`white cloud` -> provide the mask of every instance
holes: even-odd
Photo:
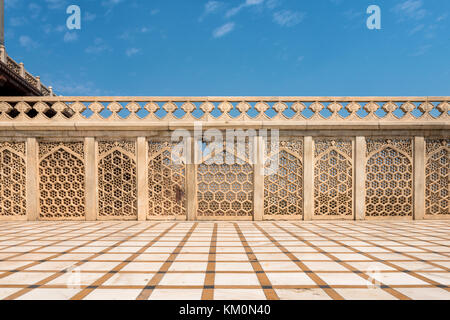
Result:
[[[99,96],[107,94],[96,87],[94,83],[90,81],[74,81],[74,79],[69,77],[65,77],[61,81],[61,77],[55,80],[50,82],[57,91],[57,92],[65,95],[76,96]]]
[[[202,14],[198,20],[200,21],[198,22],[202,22],[205,17],[209,15],[213,14],[219,11],[219,9],[223,7],[223,3],[218,1],[209,1],[205,4],[204,9],[204,10]]]
[[[294,26],[298,24],[304,19],[305,15],[305,13],[301,12],[295,12],[288,10],[283,10],[274,13],[273,18],[276,23],[282,26],[289,27],[290,27]]]
[[[36,18],[40,15],[41,11],[41,7],[37,4],[35,3],[31,3],[28,5],[28,9],[29,9],[31,13],[30,16],[35,19]]]
[[[231,9],[227,11],[226,16],[228,18],[233,16],[237,14],[244,8],[257,5],[260,5],[264,3],[264,0],[246,0],[246,1],[238,6]]]
[[[111,48],[105,43],[103,39],[99,38],[96,38],[94,42],[94,45],[90,46],[85,49],[85,52],[89,54],[100,54],[106,51],[111,51]]]
[[[87,21],[92,21],[96,19],[96,14],[90,13],[91,12],[86,12],[84,15],[84,20]]]
[[[423,45],[416,49],[417,50],[410,55],[416,57],[421,56],[427,53],[432,46],[430,45]]]
[[[124,0],[105,0],[103,1],[102,1],[101,5],[107,7],[109,7],[110,8],[115,6],[121,3]]]
[[[208,1],[205,5],[204,13],[206,14],[210,14],[218,11],[223,4],[222,2],[216,1]]]
[[[393,9],[393,11],[402,16],[408,18],[415,19],[419,20],[424,18],[427,14],[426,10],[422,8],[423,6],[423,1],[421,0],[407,0],[405,1],[400,3],[396,5]]]
[[[424,29],[425,25],[423,24],[421,24],[417,26],[410,31],[410,33],[411,35],[416,33]]]
[[[280,4],[280,0],[267,0],[266,3],[267,8],[271,10],[279,6]]]
[[[135,55],[139,53],[140,53],[141,50],[137,48],[128,48],[125,53],[126,53],[127,56],[130,57]]]
[[[227,23],[218,28],[213,31],[213,37],[215,38],[219,38],[224,36],[234,30],[235,24],[234,22],[229,22],[231,23]]]
[[[11,26],[16,27],[22,26],[22,25],[26,24],[27,20],[23,17],[14,17],[10,19],[10,22]]]
[[[77,40],[78,40],[78,34],[75,32],[66,32],[64,36],[64,42],[73,42]]]
[[[116,5],[117,5],[124,1],[122,0],[105,0],[101,2],[101,5],[106,8],[107,8],[105,15],[107,15],[111,14]]]
[[[19,2],[19,0],[5,0],[5,7],[8,8],[13,8],[17,6]]]
[[[66,4],[66,0],[45,0],[49,9],[59,9],[65,6]]]
[[[346,11],[343,14],[346,18],[350,20],[359,19],[363,16],[363,11],[360,10],[350,9]]]
[[[438,22],[445,20],[448,16],[448,13],[445,13],[441,15],[435,20]]]
[[[46,24],[43,26],[43,30],[46,34],[50,34],[55,32],[60,33],[64,32],[65,31],[67,27],[64,25],[62,25],[54,26],[50,24]]]
[[[19,40],[19,44],[23,47],[30,49],[31,48],[36,48],[38,45],[38,43],[36,42],[28,36],[23,36],[25,35],[21,36],[20,36]]]

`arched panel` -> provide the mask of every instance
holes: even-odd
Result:
[[[314,181],[314,219],[353,219],[353,178],[352,141],[343,139],[317,139],[314,141],[315,149]]]
[[[39,154],[40,158],[39,165],[39,220],[81,220],[85,219],[85,177],[84,154],[84,145],[82,142],[60,143],[48,143],[44,142],[39,144]]]
[[[13,217],[26,217],[26,173],[25,150],[25,142],[0,142],[0,217],[10,218]]]
[[[198,185],[197,194],[198,203],[197,218],[237,218],[252,219],[253,213],[253,199],[254,195],[253,166],[247,162],[237,158],[225,150],[216,154],[215,159],[237,159],[232,165],[227,161],[222,161],[218,162],[211,158],[199,165],[197,171],[197,181]]]
[[[426,176],[425,191],[425,218],[450,216],[450,189],[449,185],[450,179],[450,140],[440,139],[426,139],[426,159],[427,159],[425,171]]]
[[[114,142],[110,141],[99,141],[98,146],[99,151],[98,174],[98,215],[99,219],[112,219],[133,220],[137,220],[137,179],[135,153],[135,143],[127,141]]]
[[[413,182],[412,149],[411,141],[408,139],[397,139],[395,140],[368,140],[367,144],[369,156],[366,167],[366,216],[369,218],[384,217],[413,217]]]
[[[271,154],[268,152],[270,161],[266,161],[265,167],[266,171],[264,178],[264,219],[289,218],[301,219],[303,215],[303,142],[299,139],[286,141],[280,141],[278,152]],[[278,165],[276,170],[271,170],[270,166],[278,160]]]
[[[185,177],[185,164],[180,160],[174,161],[172,153],[176,145],[169,142],[157,142],[149,141],[148,185],[148,192],[149,204],[148,219],[161,218],[177,218],[186,216]]]

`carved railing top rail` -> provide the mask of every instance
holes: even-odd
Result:
[[[193,127],[196,122],[201,121],[205,126],[224,127],[266,127],[310,129],[342,127],[347,128],[369,129],[390,128],[415,129],[450,129],[450,97],[0,97],[0,129],[21,130],[34,129],[42,125],[52,125],[45,129],[100,130],[104,127],[129,130],[152,129],[162,130],[180,127]]]

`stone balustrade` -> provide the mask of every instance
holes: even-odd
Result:
[[[450,139],[449,97],[1,97],[0,102],[0,219],[9,220],[279,220],[449,219],[450,215],[449,195]],[[243,153],[238,153],[233,144],[241,138],[247,143]],[[235,135],[233,139],[219,139],[220,134],[232,131]],[[173,157],[178,151],[180,162]],[[274,162],[277,170],[269,170]]]
[[[18,76],[22,78],[30,85],[35,88],[44,96],[54,96],[52,87],[47,87],[40,82],[40,77],[38,76],[35,77],[30,73],[26,71],[23,63],[18,63],[13,59],[7,55],[6,51],[4,46],[0,46],[0,62],[6,65],[9,69]]]

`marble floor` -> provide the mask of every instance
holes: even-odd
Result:
[[[102,300],[125,299],[204,300],[325,299],[450,299],[450,221],[389,222],[131,222],[0,222],[0,299],[89,299]]]

